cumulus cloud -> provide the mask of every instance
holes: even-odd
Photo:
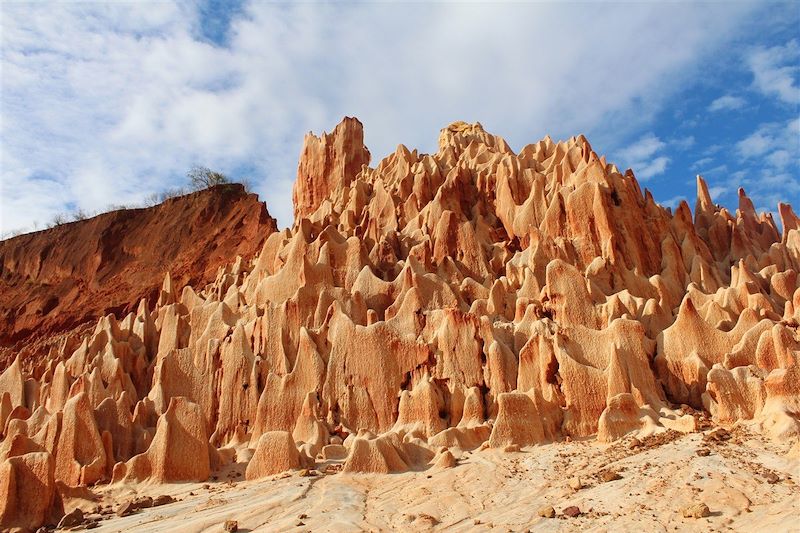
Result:
[[[725,95],[716,99],[709,105],[708,110],[712,112],[727,110],[736,110],[741,108],[745,105],[746,101],[744,98],[730,95]]]
[[[765,123],[759,126],[750,134],[736,143],[736,149],[743,169],[731,175],[758,201],[757,206],[760,210],[773,211],[778,202],[786,202],[788,197],[795,196],[800,192],[800,131],[800,118],[795,118],[784,122]]]
[[[291,188],[304,132],[330,129],[345,115],[356,115],[366,124],[366,142],[376,158],[391,152],[399,141],[429,151],[434,150],[438,130],[453,120],[479,120],[489,129],[502,134],[517,148],[549,134],[562,138],[585,132],[596,146],[613,146],[647,125],[662,106],[757,8],[753,4],[649,5],[425,5],[247,4],[232,16],[224,38],[217,42],[202,33],[203,14],[192,3],[24,4],[3,3],[2,10],[2,167],[0,230],[5,231],[45,221],[67,204],[94,211],[108,204],[130,203],[181,182],[186,169],[196,162],[236,176],[246,174],[283,226],[292,223]],[[655,155],[636,160],[640,177],[659,175],[668,166],[668,156]]]
[[[736,149],[742,159],[749,159],[766,155],[766,161],[782,169],[791,159],[789,151],[793,151],[795,156],[800,156],[798,145],[798,139],[800,139],[800,119],[792,119],[785,123],[769,123],[761,125],[749,135],[737,142]]]
[[[622,149],[617,151],[616,156],[625,166],[634,169],[635,174],[639,180],[646,181],[657,175],[664,173],[671,159],[664,155],[659,155],[661,151],[667,147],[667,144],[656,136],[651,132],[642,137],[632,144]]]
[[[694,162],[690,167],[693,170],[698,170],[707,166],[708,164],[713,162],[715,160],[711,157],[704,157]]]
[[[747,62],[752,72],[754,79],[754,86],[765,95],[775,97],[788,104],[800,104],[800,86],[797,81],[800,70],[800,46],[797,40],[791,40],[787,44],[771,47],[756,47],[747,55]]]

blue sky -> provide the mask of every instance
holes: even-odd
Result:
[[[682,197],[694,204],[694,175],[706,176],[715,201],[735,210],[737,188],[743,185],[758,209],[774,211],[779,201],[800,205],[800,6],[799,2],[446,4],[212,2],[0,4],[2,56],[0,86],[0,233],[45,226],[57,212],[78,208],[92,212],[114,204],[136,204],[151,193],[184,184],[186,169],[199,163],[248,180],[283,226],[292,223],[291,189],[304,133],[330,131],[345,114],[361,118],[374,164],[401,143],[426,152],[435,152],[439,129],[455,120],[478,121],[518,149],[547,135],[562,139],[584,132],[596,150],[623,168],[632,167],[641,183],[664,205],[675,206]]]

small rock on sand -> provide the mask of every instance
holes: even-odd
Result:
[[[780,481],[780,477],[773,472],[769,471],[765,473],[763,475],[768,484],[775,484],[779,482]]]
[[[130,514],[135,510],[133,505],[130,501],[126,501],[120,505],[116,512],[117,516],[122,517],[126,516]]]
[[[158,495],[153,501],[153,507],[160,506],[168,504],[175,502],[175,500],[172,496],[166,495]]]
[[[578,506],[569,506],[562,510],[562,515],[563,515],[570,518],[574,518],[580,516],[582,513]]]
[[[153,507],[154,501],[152,497],[146,496],[139,499],[134,503],[134,508],[141,509]]]
[[[572,489],[577,491],[581,489],[585,486],[584,485],[579,477],[574,477],[569,480],[569,485]]]
[[[69,513],[64,516],[58,524],[58,528],[61,529],[73,527],[82,524],[84,521],[84,516],[82,510],[78,508]]]
[[[702,518],[710,516],[710,511],[707,505],[703,503],[696,503],[683,508],[682,510],[682,514],[684,518]]]
[[[551,506],[543,506],[545,507],[541,507],[538,511],[538,516],[546,518],[554,518],[556,515],[555,509]]]
[[[598,475],[599,479],[603,482],[609,482],[617,480],[622,479],[622,477],[617,471],[613,470],[603,470]]]
[[[705,442],[720,442],[725,441],[731,438],[730,434],[725,428],[719,427],[704,435],[702,440]]]
[[[233,533],[238,531],[238,522],[235,520],[226,520],[224,523],[224,531]]]

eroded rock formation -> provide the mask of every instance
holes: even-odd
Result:
[[[10,364],[0,376],[2,490],[15,495],[31,476],[72,484],[149,479],[163,481],[202,479],[233,455],[216,450],[246,449],[248,480],[325,461],[340,461],[345,472],[391,472],[458,465],[451,449],[512,448],[591,436],[608,443],[632,432],[697,430],[696,412],[706,410],[719,425],[747,421],[777,440],[800,436],[798,355],[800,225],[790,206],[780,205],[781,231],[769,214],[757,214],[742,190],[735,213],[714,204],[700,176],[694,216],[685,201],[673,212],[658,205],[630,171],[622,172],[595,153],[582,135],[557,144],[548,138],[514,153],[504,141],[476,124],[455,123],[442,130],[436,154],[420,154],[403,146],[371,168],[360,122],[348,118],[329,135],[305,137],[294,193],[296,219],[291,229],[273,232],[267,227],[248,237],[264,244],[252,260],[233,259],[209,285],[192,285],[168,272],[156,301],[127,301],[131,313],[104,316],[93,330],[70,343],[61,343],[33,365]],[[172,452],[189,448],[202,464],[186,465]],[[5,307],[10,332],[23,328]],[[73,437],[77,427],[90,438],[77,443]],[[29,515],[45,516],[38,506]]]

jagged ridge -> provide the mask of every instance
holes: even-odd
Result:
[[[707,410],[718,424],[750,419],[774,438],[795,438],[800,430],[796,332],[800,301],[797,283],[799,222],[789,206],[781,205],[782,233],[768,214],[758,215],[742,190],[736,214],[714,205],[700,177],[694,220],[685,201],[673,212],[657,205],[629,171],[624,174],[596,154],[582,135],[559,144],[545,139],[514,154],[505,142],[476,124],[456,123],[441,131],[437,154],[419,154],[402,146],[371,169],[360,122],[347,117],[331,134],[305,139],[294,192],[296,218],[292,229],[272,233],[253,262],[236,261],[202,291],[167,278],[154,308],[143,303],[123,320],[105,316],[76,349],[62,349],[24,374],[17,362],[0,377],[0,426],[5,427],[0,457],[20,456],[50,466],[43,483],[88,484],[107,479],[175,481],[203,478],[233,456],[224,450],[254,448],[248,479],[344,454],[344,471],[393,472],[452,462],[434,452],[440,447],[525,446],[566,438],[592,436],[607,442],[631,432],[696,431]],[[192,467],[169,455],[175,449],[189,449],[205,458]],[[5,507],[2,524],[36,522]],[[9,459],[6,476],[21,476],[23,466]],[[75,443],[74,426],[91,437]]]

